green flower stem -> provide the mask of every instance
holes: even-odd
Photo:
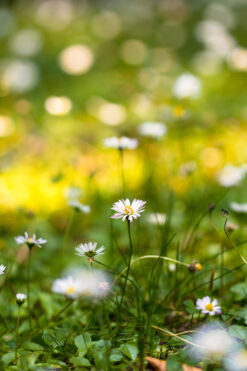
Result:
[[[17,359],[18,343],[18,334],[20,319],[20,313],[21,307],[19,304],[18,309],[18,314],[16,328],[16,332],[15,347],[15,364],[17,364]]]
[[[134,260],[129,264],[132,265],[144,259],[160,259],[171,262],[177,264],[182,265],[188,268],[189,266],[189,264],[184,263],[175,259],[174,259],[168,257],[156,255],[144,255],[146,256],[142,256]],[[123,269],[116,278],[115,281],[117,281],[128,269],[128,267],[127,267]]]
[[[28,252],[29,250],[28,257],[27,275],[27,298],[28,308],[29,318],[29,322],[30,330],[32,326],[31,317],[32,316],[31,311],[30,293],[30,276],[31,262],[31,258],[32,246],[28,246]]]
[[[235,243],[233,242],[230,236],[227,231],[227,227],[228,217],[227,217],[224,224],[224,231],[228,239],[231,244],[236,250],[238,254],[245,264],[247,264],[247,262],[245,258],[243,257]]]
[[[195,332],[193,331],[187,331],[182,333],[176,334],[173,333],[167,330],[159,328],[159,327],[152,325],[151,327],[155,330],[159,332],[164,333],[172,337],[174,337],[182,341],[187,344],[192,345],[195,347],[200,348],[201,348],[200,346],[188,340],[181,337],[180,335],[182,335],[191,332]]]
[[[127,271],[125,278],[124,284],[123,291],[119,308],[119,313],[121,312],[121,308],[123,303],[124,298],[127,284],[130,268],[131,263],[131,259],[133,251],[133,247],[132,243],[130,227],[130,222],[127,218],[128,233],[129,239],[129,243],[130,247],[129,252],[128,265],[125,269],[124,272]],[[120,274],[121,276],[121,273]]]

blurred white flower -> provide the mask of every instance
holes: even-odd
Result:
[[[237,167],[236,167],[232,165],[226,165],[216,176],[216,178],[219,184],[225,187],[230,187],[236,185],[238,185],[240,182],[244,177],[246,173],[246,169],[245,166]]]
[[[6,265],[5,267],[2,263],[0,266],[0,275],[3,275],[5,271],[6,267]]]
[[[34,245],[40,248],[42,247],[41,245],[46,243],[48,241],[42,238],[36,239],[36,235],[34,233],[32,237],[28,236],[28,233],[26,232],[25,231],[24,236],[19,236],[15,237],[15,240],[17,244],[27,244],[30,248],[34,246]]]
[[[128,149],[135,149],[138,145],[138,140],[133,138],[129,138],[124,136],[122,137],[114,137],[106,138],[104,141],[104,143],[105,147],[109,148],[113,148],[121,150]]]
[[[81,270],[72,271],[70,275],[64,278],[55,280],[52,286],[52,290],[53,292],[62,294],[69,298],[74,299],[82,297],[90,299],[98,298],[102,298],[108,294],[110,290],[111,286],[111,281],[105,273],[101,271],[91,271],[85,269]]]
[[[76,252],[77,250],[76,255],[81,256],[85,256],[89,258],[87,259],[91,262],[93,261],[95,256],[103,255],[104,253],[105,248],[102,246],[101,247],[97,249],[97,242],[91,243],[93,242],[88,242],[90,243],[81,244],[77,247],[75,248]]]
[[[66,277],[61,279],[58,279],[53,282],[52,288],[52,292],[62,294],[69,298],[74,299],[75,299],[82,295],[84,286],[81,281],[71,276]]]
[[[193,337],[193,342],[196,346],[191,349],[191,352],[194,358],[198,359],[215,360],[222,360],[222,358],[231,352],[235,347],[236,343],[233,337],[231,337],[224,327],[220,324],[216,324],[212,325],[206,325],[199,329],[199,330]]]
[[[108,294],[111,288],[111,281],[107,274],[104,272],[100,270],[95,270],[93,271],[84,269],[77,272],[74,276],[77,279],[82,282],[82,285],[84,285],[83,294],[85,297],[92,298],[102,298]]]
[[[16,296],[16,301],[19,306],[21,306],[25,301],[27,297],[28,296],[22,293],[17,293]]]
[[[129,199],[122,200],[118,200],[120,201],[114,203],[112,209],[113,210],[118,212],[111,216],[111,218],[117,219],[122,218],[122,221],[125,221],[125,219],[129,220],[131,222],[135,219],[136,219],[142,215],[140,215],[144,210],[144,206],[146,203],[146,201],[138,200],[134,199],[131,204]]]
[[[247,203],[243,203],[231,202],[230,205],[230,207],[233,211],[241,213],[247,213]]]
[[[75,200],[69,200],[68,203],[68,205],[75,209],[76,211],[80,211],[85,214],[86,214],[90,213],[91,209],[89,205],[85,205],[80,202],[81,201]]]
[[[204,314],[210,314],[208,315],[213,316],[216,314],[221,314],[221,308],[218,304],[217,300],[215,299],[211,300],[209,296],[207,296],[200,299],[199,298],[196,302],[196,305],[197,309],[201,311]]]
[[[162,213],[151,213],[148,215],[148,219],[149,223],[157,225],[164,225],[166,221],[166,214]]]
[[[247,353],[246,349],[240,349],[235,352],[228,355],[227,356],[224,361],[224,364],[226,368],[226,370],[231,371],[246,371],[247,369]]]
[[[176,79],[173,88],[173,93],[176,98],[181,99],[186,98],[190,98],[194,99],[198,97],[200,95],[201,89],[201,82],[197,77],[192,74],[188,73],[184,73]]]
[[[162,123],[158,122],[143,122],[139,127],[139,131],[140,135],[145,136],[149,136],[155,138],[159,138],[165,135],[167,130],[166,125]]]

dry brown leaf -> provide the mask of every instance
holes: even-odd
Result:
[[[146,359],[151,367],[156,371],[169,371],[166,367],[166,362],[168,361],[161,360],[151,357],[146,357]],[[203,369],[195,367],[182,364],[183,370],[186,371],[200,371]]]

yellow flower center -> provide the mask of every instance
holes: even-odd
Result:
[[[75,287],[71,286],[67,288],[66,292],[67,294],[71,294],[75,293],[76,289],[75,291]]]
[[[212,311],[214,307],[212,303],[208,303],[210,304],[207,304],[205,308],[207,309],[205,310]]]
[[[133,208],[129,205],[127,205],[124,210],[127,215],[132,215],[134,212]]]
[[[32,242],[32,238],[30,236],[28,239],[29,242]]]

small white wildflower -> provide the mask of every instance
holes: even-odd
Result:
[[[118,212],[111,216],[111,218],[117,219],[122,218],[122,221],[126,221],[124,220],[126,219],[131,222],[135,219],[136,219],[141,216],[141,214],[144,210],[144,206],[146,203],[146,201],[139,200],[135,199],[131,203],[129,199],[122,200],[118,200],[120,201],[114,203],[112,209],[113,210]]]
[[[192,341],[196,347],[192,348],[192,354],[195,358],[199,359],[214,360],[222,360],[222,358],[228,354],[236,347],[236,343],[234,339],[221,324],[215,324],[213,325],[206,325],[199,329],[197,333],[193,337]]]
[[[82,295],[83,289],[84,288],[80,280],[77,279],[71,276],[66,277],[61,279],[58,279],[53,282],[52,288],[52,292],[62,294],[69,298],[74,299],[75,299]]]
[[[6,265],[5,267],[2,263],[0,266],[0,275],[3,275],[5,271],[6,267]]]
[[[160,138],[166,134],[167,129],[165,124],[158,122],[143,122],[139,127],[139,131],[140,135],[145,136],[147,136],[155,138]]]
[[[16,303],[20,306],[24,303],[27,297],[28,296],[22,293],[17,293],[16,296]]]
[[[246,169],[244,166],[240,167],[236,167],[232,165],[226,165],[221,171],[217,173],[216,178],[219,184],[225,187],[229,187],[237,185],[241,182],[244,177],[246,173]]]
[[[69,202],[68,200],[68,205],[75,209],[77,211],[79,211],[85,214],[86,214],[90,213],[91,209],[89,205],[85,205],[80,202],[81,201],[75,200],[70,200]]]
[[[75,248],[76,252],[76,255],[81,256],[85,256],[89,258],[87,259],[91,262],[94,260],[95,256],[103,255],[104,253],[105,248],[102,246],[101,247],[97,249],[97,242],[91,243],[93,242],[88,242],[90,243],[81,244],[77,247]]]
[[[114,137],[106,138],[104,141],[104,143],[105,147],[109,148],[113,148],[121,150],[128,149],[135,149],[138,145],[138,140],[134,138],[129,138],[124,136],[122,137]]]
[[[173,93],[176,98],[181,99],[186,98],[190,98],[194,99],[198,97],[200,95],[201,89],[201,82],[197,77],[192,74],[188,73],[184,73],[176,79],[173,88]]]
[[[196,306],[199,311],[200,309],[203,314],[210,314],[208,315],[213,316],[216,314],[221,314],[221,308],[218,304],[218,301],[215,299],[211,300],[209,296],[207,296],[200,299],[199,298],[196,302]]]
[[[158,212],[156,213],[151,213],[148,215],[148,219],[149,223],[156,225],[164,225],[166,221],[166,214],[162,213],[158,213]]]
[[[240,213],[247,213],[247,203],[243,203],[231,202],[230,204],[230,208],[234,211]]]
[[[36,235],[34,233],[32,237],[29,237],[27,231],[26,233],[25,231],[24,236],[19,236],[15,237],[15,240],[17,244],[27,244],[30,248],[34,246],[34,245],[40,248],[42,247],[41,245],[47,242],[46,240],[42,238],[36,239]]]

